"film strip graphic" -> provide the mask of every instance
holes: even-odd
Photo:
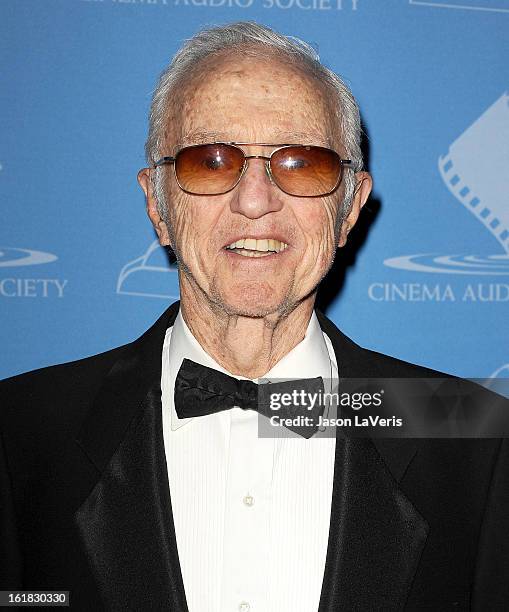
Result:
[[[438,167],[443,180],[450,191],[488,230],[496,238],[509,256],[509,95],[506,91],[495,103],[491,106],[451,145],[447,154],[439,158]]]

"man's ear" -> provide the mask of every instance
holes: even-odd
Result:
[[[368,198],[372,188],[372,180],[371,175],[367,172],[357,172],[355,175],[356,181],[356,185],[352,201],[350,210],[347,216],[344,220],[341,229],[338,244],[339,247],[343,247],[346,243],[348,234],[356,223],[361,210]]]
[[[145,195],[146,201],[146,207],[147,213],[157,234],[160,245],[165,246],[170,245],[169,232],[166,224],[161,217],[157,208],[157,201],[153,192],[152,183],[150,176],[152,169],[148,168],[142,168],[137,175],[137,180]]]

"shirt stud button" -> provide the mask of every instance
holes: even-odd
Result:
[[[254,498],[250,495],[246,495],[243,499],[243,503],[247,506],[249,507],[253,506],[254,502]],[[249,609],[248,607],[246,610]]]

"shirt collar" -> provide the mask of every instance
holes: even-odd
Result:
[[[168,407],[170,414],[170,425],[173,432],[190,422],[193,418],[180,419],[176,413],[174,403],[174,386],[176,377],[184,358],[190,359],[200,364],[217,370],[232,376],[232,374],[219,365],[201,346],[188,327],[179,311],[173,326],[167,330],[163,347],[162,390],[164,400],[162,404]],[[303,340],[297,345],[268,372],[261,379],[283,379],[320,377],[327,379],[338,377],[334,353],[330,342],[321,329],[316,315],[313,311]],[[245,377],[236,376],[239,380]]]

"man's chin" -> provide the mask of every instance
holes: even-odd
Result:
[[[288,300],[286,294],[276,295],[273,290],[267,290],[267,288],[243,287],[233,291],[231,287],[228,291],[216,292],[214,301],[220,306],[223,311],[233,316],[239,316],[255,318],[260,318],[279,314],[288,310]]]
[[[271,304],[256,302],[258,303],[247,302],[244,300],[240,301],[230,300],[221,300],[219,303],[223,311],[232,316],[255,318],[261,318],[276,314],[285,309],[282,304]]]

